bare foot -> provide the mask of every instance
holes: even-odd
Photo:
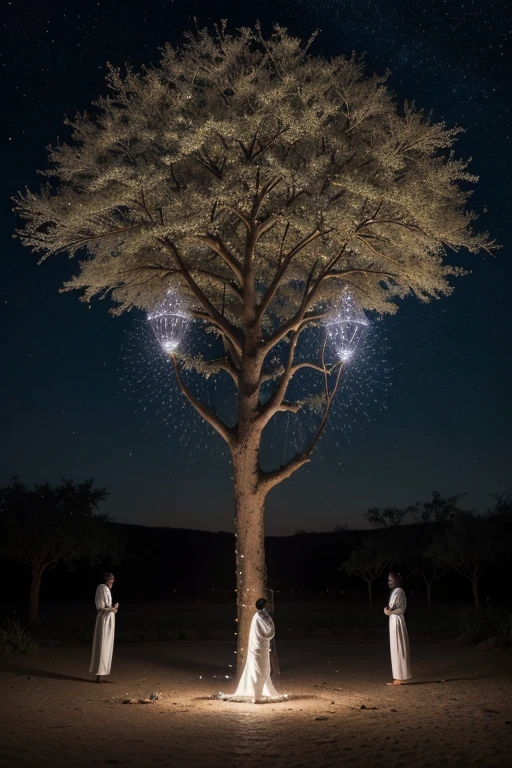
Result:
[[[402,685],[403,683],[403,681],[399,680],[393,680],[393,682],[389,683],[386,684],[389,686],[393,686]]]

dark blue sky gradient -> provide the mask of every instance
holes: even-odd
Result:
[[[265,29],[275,20],[305,38],[316,28],[322,30],[313,50],[324,55],[365,53],[368,72],[391,70],[390,85],[400,101],[411,99],[439,119],[465,127],[456,152],[474,158],[470,169],[482,178],[471,205],[478,210],[489,208],[479,222],[504,246],[495,258],[457,254],[456,261],[471,270],[450,298],[426,306],[406,300],[398,315],[379,324],[373,352],[359,370],[362,406],[339,408],[311,465],[270,495],[266,530],[271,534],[292,533],[295,529],[330,530],[337,524],[360,525],[367,507],[410,504],[438,489],[447,495],[467,491],[466,504],[481,511],[491,504],[490,493],[512,490],[511,319],[511,146],[512,18],[507,2],[361,0],[357,2],[294,0],[253,3],[132,0],[128,2],[11,2],[3,17],[2,66],[5,114],[0,124],[2,161],[1,264],[3,352],[0,483],[17,473],[25,482],[92,477],[111,491],[106,509],[121,522],[232,530],[233,506],[228,457],[222,444],[178,397],[159,360],[153,389],[153,353],[136,317],[111,318],[103,301],[87,307],[73,294],[58,294],[58,289],[75,267],[63,256],[36,267],[36,258],[11,237],[16,224],[8,198],[19,188],[39,185],[36,169],[46,167],[46,145],[67,136],[62,117],[84,109],[104,91],[105,65],[157,63],[164,42],[178,43],[197,15],[200,25],[227,18],[233,27],[261,21]],[[370,379],[375,393],[363,395]],[[222,388],[209,396],[223,400]],[[280,457],[281,446],[266,454]]]

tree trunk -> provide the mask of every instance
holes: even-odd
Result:
[[[472,589],[475,607],[480,608],[479,585],[479,581],[477,576],[473,574],[471,581],[472,585]]]
[[[39,611],[39,598],[42,575],[43,571],[33,569],[30,589],[29,612],[29,625],[36,625],[40,624]]]
[[[266,494],[260,486],[260,474],[259,457],[262,429],[258,425],[260,402],[261,373],[264,358],[260,351],[261,328],[257,318],[255,283],[252,262],[257,232],[253,229],[248,237],[243,288],[245,344],[240,365],[237,433],[236,441],[231,448],[234,474],[237,598],[237,680],[242,675],[246,659],[250,625],[255,612],[255,603],[258,598],[266,596],[266,572],[264,542],[264,507]]]
[[[259,436],[254,435],[251,440],[247,441],[243,448],[239,448],[233,456],[235,503],[236,566],[238,639],[237,644],[237,678],[239,678],[245,665],[250,625],[255,612],[255,603],[258,598],[266,596],[266,574],[264,540],[264,508],[265,496],[258,489],[258,470]]]
[[[373,604],[372,591],[372,581],[367,581],[368,587],[368,599],[369,611],[371,612]]]
[[[431,611],[432,607],[432,600],[431,596],[432,590],[432,583],[428,582],[426,584],[427,596],[427,600],[428,610]]]

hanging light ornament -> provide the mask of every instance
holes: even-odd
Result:
[[[172,291],[168,291],[164,298],[155,310],[147,314],[147,319],[154,332],[157,339],[163,351],[169,354],[173,353],[177,349],[184,338],[189,324],[189,318],[181,303]]]
[[[338,313],[335,317],[330,319],[326,325],[328,338],[337,358],[345,363],[352,357],[358,346],[359,346],[370,323],[363,311],[351,294],[347,292],[343,295],[341,305]]]

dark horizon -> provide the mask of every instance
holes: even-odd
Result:
[[[5,12],[3,71],[4,76],[3,168],[2,259],[4,359],[8,372],[1,383],[4,435],[0,459],[0,484],[16,473],[24,483],[93,478],[97,486],[106,486],[111,495],[103,507],[117,522],[137,525],[233,532],[234,507],[227,450],[180,397],[161,360],[151,348],[142,317],[110,318],[108,302],[79,303],[77,295],[57,292],[74,267],[73,262],[55,257],[36,267],[36,257],[10,237],[18,224],[7,201],[18,189],[39,185],[36,169],[47,167],[45,146],[69,135],[61,118],[89,108],[91,102],[105,92],[106,61],[122,67],[127,61],[137,68],[158,60],[164,42],[180,43],[196,15],[201,26],[227,17],[232,28],[260,20],[266,28],[275,20],[305,39],[316,28],[322,30],[312,50],[327,56],[365,52],[367,72],[391,70],[390,86],[401,103],[407,98],[449,125],[466,128],[455,147],[458,157],[474,157],[469,169],[481,178],[469,207],[489,211],[476,222],[503,246],[496,256],[457,254],[452,259],[471,273],[456,280],[453,296],[425,305],[408,298],[395,316],[375,324],[373,350],[362,363],[325,434],[311,463],[269,495],[265,527],[269,536],[288,536],[298,529],[328,532],[346,523],[353,529],[365,527],[363,513],[372,506],[406,506],[429,498],[434,488],[446,496],[467,492],[461,506],[483,512],[494,504],[490,494],[512,491],[512,404],[510,399],[512,314],[508,290],[512,277],[509,255],[511,209],[504,184],[512,177],[510,141],[511,24],[506,8],[479,2],[464,4],[464,16],[441,0],[412,1],[399,8],[392,2],[341,3],[334,0],[319,7],[304,2],[260,3],[257,13],[243,2],[234,12],[229,2],[217,2],[213,14],[205,2],[161,4],[137,0],[123,8],[49,2],[43,7],[25,0]],[[283,445],[268,445],[264,459],[281,459]],[[221,403],[224,392],[213,389],[208,396]]]

